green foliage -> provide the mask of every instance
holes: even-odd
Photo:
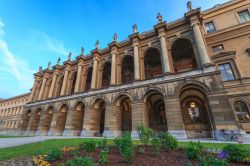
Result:
[[[100,147],[104,149],[107,149],[108,147],[108,141],[106,137],[105,136],[103,140],[102,138],[102,141],[100,143]]]
[[[62,164],[59,165],[61,166],[97,166],[97,163],[96,165],[91,157],[77,157],[71,160],[68,160],[66,163]]]
[[[154,154],[157,155],[158,155],[161,149],[161,141],[159,137],[155,137],[151,139],[152,149]]]
[[[189,161],[188,160],[185,164],[185,166],[192,166],[192,163]]]
[[[143,147],[139,147],[138,152],[140,154],[145,154],[145,149]]]
[[[51,162],[62,158],[63,156],[63,152],[61,150],[55,149],[51,149],[53,150],[49,151],[45,159],[46,161],[50,161]]]
[[[228,160],[231,161],[243,162],[250,163],[250,151],[247,149],[245,149],[241,146],[233,144],[229,144],[222,149],[229,154]]]
[[[161,144],[163,148],[163,149],[168,150],[173,150],[177,149],[178,145],[178,143],[175,137],[174,137],[167,132],[162,132],[159,134],[160,142],[161,140]]]
[[[103,149],[100,153],[98,157],[99,157],[99,163],[103,164],[107,164],[108,162],[108,152],[109,152],[108,148],[104,148],[106,149]]]
[[[79,148],[85,150],[89,153],[94,152],[96,150],[97,146],[97,142],[93,139],[92,139],[89,141],[84,142],[79,145]]]
[[[134,153],[134,147],[131,137],[130,133],[126,133],[121,136],[123,137],[117,137],[115,140],[114,138],[114,142],[118,147],[122,157],[127,163],[131,163],[133,159]]]
[[[146,127],[143,125],[139,125],[137,128],[137,129],[141,143],[144,145],[147,145],[150,141],[150,140],[152,137],[154,133],[153,129]]]
[[[201,157],[201,153],[203,148],[200,142],[190,142],[189,144],[185,149],[185,154],[187,157],[188,158],[194,160],[199,160]]]
[[[209,157],[204,157],[198,165],[199,166],[227,166],[228,164],[226,160],[222,160],[214,157],[212,156],[207,156]]]
[[[79,148],[75,148],[75,149],[71,151],[71,155],[75,157],[79,157],[80,155],[80,149]]]

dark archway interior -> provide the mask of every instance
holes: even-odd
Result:
[[[192,44],[190,40],[184,38],[180,38],[175,41],[172,46],[171,51],[173,62],[173,64],[175,72],[183,72],[197,68],[197,62],[195,56],[195,55]]]
[[[111,62],[106,62],[103,69],[102,83],[102,87],[106,87],[110,85],[111,75]]]
[[[77,72],[74,72],[72,76],[72,81],[71,79],[72,83],[71,90],[70,89],[70,94],[73,94],[74,93],[74,89],[76,84],[77,74]]]
[[[100,115],[100,123],[99,126],[100,124],[99,130],[100,128],[99,133],[102,135],[103,134],[105,125],[105,104],[104,100],[101,104],[100,102],[100,109],[99,107]]]
[[[121,74],[122,74],[121,78],[122,84],[133,82],[134,78],[134,60],[132,56],[127,55],[127,56],[124,57],[122,63],[122,70]]]
[[[90,89],[91,88],[92,74],[93,69],[91,66],[88,70],[87,74],[86,85],[85,89],[86,91]]]
[[[162,76],[163,73],[162,70],[161,56],[159,51],[157,50],[159,49],[154,48],[150,48],[146,53],[144,57],[145,76],[146,79],[154,78],[157,77]]]
[[[122,132],[131,132],[132,130],[132,117],[131,106],[131,102],[129,98],[127,97],[121,101],[121,105],[122,117]]]

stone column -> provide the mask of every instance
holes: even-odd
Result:
[[[135,80],[140,80],[140,72],[139,57],[139,44],[140,43],[137,42],[133,43],[134,53],[134,66]]]
[[[63,81],[62,88],[60,93],[60,97],[61,96],[65,95],[66,90],[66,86],[68,79],[69,69],[68,71],[67,66],[65,69]]]
[[[180,104],[180,100],[178,99],[164,99],[165,105],[165,111],[167,122],[168,132],[174,136],[178,139],[187,139],[187,137],[184,126],[183,121]]]
[[[49,91],[48,99],[49,98],[53,97],[53,94],[54,90],[57,77],[57,75],[55,72],[52,79],[52,83]]]
[[[35,110],[34,112],[33,110],[31,113],[30,119],[28,123],[27,129],[25,133],[25,135],[33,135],[34,133],[34,131],[32,131],[33,124],[35,120],[36,114]]]
[[[92,74],[91,89],[96,89],[97,83],[97,78],[98,64],[98,60],[95,56],[94,58],[94,61]]]
[[[162,62],[164,74],[166,74],[170,73],[170,68],[169,63],[168,52],[166,46],[165,35],[161,35],[159,36],[160,40],[162,53]]]
[[[88,137],[94,136],[94,133],[92,131],[91,120],[92,122],[92,113],[91,108],[90,106],[86,106],[85,109],[83,124],[81,135],[81,136]]]
[[[74,92],[79,92],[80,88],[80,83],[82,72],[83,65],[82,67],[82,65],[78,65],[77,75],[75,87]]]
[[[116,51],[113,51],[111,52],[112,56],[112,60],[111,75],[111,85],[115,85],[116,83],[116,58],[117,54],[116,56]]]
[[[42,84],[42,86],[39,93],[38,100],[41,100],[43,96],[44,92],[44,90],[47,80],[47,76],[44,76]]]
[[[200,58],[202,65],[205,66],[211,64],[211,61],[208,54],[205,44],[204,40],[202,36],[201,29],[200,31],[199,23],[193,23],[192,25],[195,39],[196,43]]]
[[[32,101],[37,88],[37,81],[35,78],[34,84],[32,90],[32,91],[29,97],[28,102],[31,102]]]

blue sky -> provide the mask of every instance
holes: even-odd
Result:
[[[82,46],[85,48],[85,54],[92,50],[97,39],[100,41],[100,47],[102,48],[112,41],[112,37],[115,31],[118,35],[118,41],[123,40],[132,33],[132,25],[136,22],[139,32],[150,30],[157,23],[156,16],[159,11],[167,22],[180,18],[187,11],[186,4],[187,0],[93,0],[0,0],[0,98],[6,98],[28,92],[33,84],[33,74],[37,71],[39,66],[45,68],[50,60],[53,66],[59,57],[64,61],[71,50],[74,57],[80,54],[80,50]],[[226,2],[228,0],[193,0],[193,8],[200,7],[204,10],[220,3]]]

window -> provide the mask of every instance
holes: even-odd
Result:
[[[219,71],[220,69],[221,76],[223,81],[234,80],[235,78],[234,74],[231,67],[230,63],[224,63],[226,64],[222,64],[218,65]]]
[[[216,31],[216,29],[213,21],[206,23],[205,24],[205,28],[207,33],[211,33]]]
[[[244,102],[240,101],[236,101],[234,104],[234,108],[235,108],[236,115],[239,121],[250,120],[249,112],[247,106]]]
[[[245,22],[250,21],[250,14],[248,10],[243,10],[245,11],[238,12],[239,17],[240,21],[240,23],[244,23]]]
[[[215,52],[219,51],[224,50],[224,49],[223,45],[216,45],[218,46],[213,46],[212,48],[213,52]]]

